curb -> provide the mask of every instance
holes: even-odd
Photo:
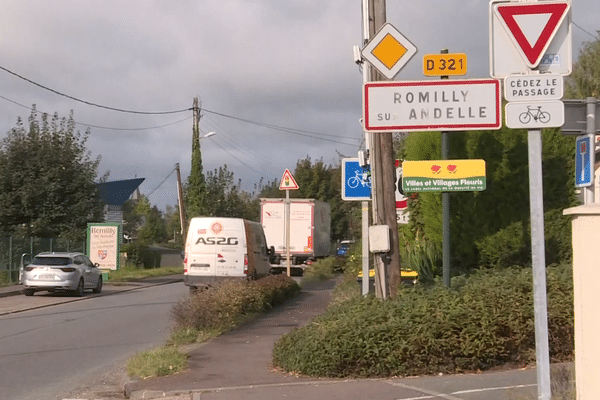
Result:
[[[4,292],[0,292],[0,298],[9,297],[19,295],[23,293],[23,289],[21,288],[17,289],[15,289],[6,291]]]
[[[145,390],[129,392],[126,389],[124,393],[127,399],[133,400],[152,399],[175,400],[200,400],[201,393],[197,391],[186,390],[174,391],[167,391]]]

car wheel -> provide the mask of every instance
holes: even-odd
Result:
[[[23,292],[25,296],[33,296],[33,295],[35,291],[32,289],[24,289],[24,291]]]
[[[78,285],[74,292],[74,295],[78,297],[82,297],[84,294],[84,281],[82,277],[79,281]]]
[[[100,275],[98,279],[98,282],[96,286],[93,290],[93,293],[101,293],[103,284],[102,276]]]

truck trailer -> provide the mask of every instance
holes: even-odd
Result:
[[[290,250],[291,264],[300,265],[312,260],[328,256],[330,252],[331,241],[330,236],[331,225],[330,216],[330,207],[328,203],[312,199],[290,199]],[[281,261],[286,259],[285,199],[277,199],[261,198],[261,222],[266,238],[268,247],[274,247],[272,264],[281,264]],[[279,271],[275,265],[272,272],[281,272],[284,268]]]

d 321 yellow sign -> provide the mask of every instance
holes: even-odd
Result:
[[[467,56],[463,53],[454,53],[450,54],[429,54],[424,56],[423,61],[423,72],[425,76],[438,76],[461,75],[465,75],[467,71]]]
[[[483,191],[486,187],[486,177],[485,160],[438,160],[430,161],[404,161],[402,165],[403,169],[402,186],[404,192],[428,192],[471,191]]]

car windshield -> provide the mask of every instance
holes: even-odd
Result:
[[[31,264],[38,265],[54,266],[58,266],[69,265],[71,262],[70,258],[66,257],[41,257],[39,256],[34,258]]]

